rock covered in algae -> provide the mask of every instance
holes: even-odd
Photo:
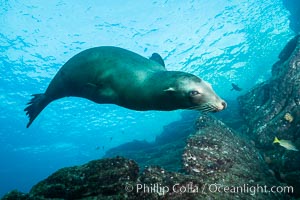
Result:
[[[198,178],[187,174],[183,174],[174,172],[169,172],[158,166],[150,166],[145,169],[141,175],[138,180],[139,180],[137,184],[142,184],[143,188],[141,193],[138,193],[137,197],[143,197],[141,198],[135,198],[138,199],[168,199],[172,200],[203,199],[208,196],[202,194],[201,188],[203,184]],[[147,192],[147,188],[156,189],[156,192]]]
[[[144,199],[151,200],[164,199],[177,200],[236,199],[262,199],[266,200],[270,199],[287,199],[279,194],[258,192],[253,187],[258,184],[262,186],[280,185],[273,177],[267,174],[267,170],[259,155],[252,146],[248,144],[241,139],[230,129],[221,122],[209,116],[203,116],[197,122],[198,132],[189,138],[182,157],[183,163],[182,173],[174,172],[170,172],[158,166],[152,166],[146,167],[141,174],[137,165],[133,160],[119,157],[92,161],[82,166],[70,167],[59,170],[33,187],[29,194],[25,194],[16,192],[6,195],[3,199],[10,200],[24,199],[28,200],[57,199],[80,199],[84,200],[97,199],[118,199],[122,200],[127,199],[137,200]],[[236,191],[226,192],[222,189],[226,187],[245,187],[243,191]]]
[[[285,47],[283,51],[288,51],[289,55],[285,56],[286,60],[280,60],[272,66],[272,76],[269,80],[258,85],[253,89],[238,99],[241,106],[241,112],[244,119],[248,126],[247,131],[249,135],[252,135],[256,143],[259,148],[269,149],[274,147],[272,143],[275,136],[296,142],[300,135],[300,37],[296,36],[292,41],[293,42],[286,45],[290,47]],[[288,112],[288,118],[285,117]],[[300,139],[297,144],[300,145]]]
[[[242,96],[238,99],[241,107],[241,113],[247,125],[245,132],[250,136],[262,153],[265,161],[277,179],[295,188],[294,193],[295,197],[300,198],[300,159],[299,152],[292,152],[272,143],[276,135],[279,139],[290,140],[299,150],[300,146],[300,38],[298,34],[291,40],[282,51],[279,56],[279,61],[272,66],[272,77],[268,80],[258,85],[246,94]]]
[[[4,200],[32,200],[32,198],[30,198],[29,194],[27,194],[17,191],[18,190],[14,190],[10,192],[1,199]]]
[[[138,166],[134,161],[125,159],[120,157],[112,159],[95,160],[81,166],[63,168],[53,174],[33,187],[30,192],[31,197],[45,199],[53,198],[64,199],[83,199],[89,197],[96,197],[99,199],[116,199],[128,195],[124,189],[127,183],[134,183],[138,176]]]
[[[244,199],[251,199],[253,196],[256,199],[282,199],[286,198],[278,194],[274,194],[259,192],[254,195],[249,192],[251,187],[256,187],[257,185],[270,187],[275,185],[279,186],[281,185],[274,177],[270,176],[267,166],[264,162],[258,151],[254,147],[252,143],[239,137],[240,136],[221,122],[210,116],[201,116],[198,121],[197,124],[199,128],[198,132],[189,139],[183,156],[184,168],[190,174],[197,177],[199,181],[206,184],[207,189],[206,191],[212,199],[231,199],[235,198]],[[227,186],[233,190],[240,186],[246,189],[248,188],[248,192],[243,189],[244,192],[239,192],[233,193],[229,192],[225,193],[223,189]],[[211,192],[216,190],[216,185],[220,187],[222,196],[217,192]]]

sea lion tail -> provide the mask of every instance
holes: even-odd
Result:
[[[24,110],[28,116],[29,117],[29,121],[26,127],[29,128],[29,127],[34,120],[39,114],[50,102],[46,96],[45,94],[32,94],[33,98],[26,104],[29,105],[29,106],[24,109]]]

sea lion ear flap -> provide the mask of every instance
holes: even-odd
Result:
[[[161,65],[165,68],[165,64],[164,61],[161,56],[157,53],[153,53],[151,57],[149,59],[154,61],[160,64]]]
[[[177,91],[173,88],[171,87],[169,88],[164,90],[164,92],[173,92]]]

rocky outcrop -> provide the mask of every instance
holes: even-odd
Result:
[[[258,85],[245,95],[240,97],[239,100],[241,107],[241,113],[247,124],[245,131],[252,139],[263,154],[265,161],[279,180],[295,187],[295,195],[300,197],[300,157],[299,152],[289,151],[277,145],[273,144],[274,137],[292,141],[297,148],[300,149],[300,37],[298,35],[288,43],[279,56],[279,61],[274,64],[272,68],[272,76],[269,80]]]
[[[20,192],[16,190],[14,190],[10,192],[1,199],[4,200],[32,200],[32,198],[28,195],[30,194],[27,194]]]
[[[293,50],[287,46],[285,50],[291,52],[289,56],[285,55],[286,60],[281,60],[274,64],[272,70],[272,76],[269,80],[258,85],[245,95],[240,97],[239,100],[241,107],[241,112],[248,126],[248,134],[253,136],[253,137],[259,148],[270,149],[274,148],[272,142],[275,136],[282,138],[291,140],[297,143],[300,142],[300,83],[300,41],[297,35],[297,40],[288,44],[293,47]],[[292,120],[286,119],[287,114],[291,116]]]
[[[185,170],[190,174],[197,177],[202,183],[211,184],[215,184],[221,187],[221,191],[227,186],[233,189],[238,186],[244,186],[247,188],[266,185],[270,189],[271,186],[276,186],[281,185],[270,173],[260,154],[259,153],[248,139],[243,139],[235,132],[220,121],[208,116],[201,116],[197,122],[199,129],[197,133],[189,139],[183,156],[184,166]],[[232,199],[236,198],[245,199],[251,199],[254,194],[255,199],[284,199],[284,197],[277,194],[269,194],[264,192],[253,194],[249,192],[227,193],[223,191],[222,198],[219,194],[211,193],[208,195],[214,199]]]
[[[134,183],[137,179],[139,170],[137,164],[133,161],[118,157],[114,159],[107,159],[95,161],[92,161],[87,164],[80,166],[65,168],[61,169],[50,176],[33,187],[30,192],[30,195],[34,197],[45,198],[79,199],[92,196],[96,196],[100,199],[103,199],[108,196],[112,198],[116,198],[125,195],[126,191],[124,189],[126,184]]]
[[[179,171],[182,165],[181,158],[182,153],[183,153],[187,138],[190,134],[195,132],[195,120],[200,113],[193,111],[185,111],[181,113],[181,119],[177,121],[171,123],[165,126],[161,134],[157,136],[154,142],[141,141],[135,140],[131,142],[126,143],[119,146],[111,149],[107,151],[105,157],[109,157],[122,156],[136,161],[142,169],[147,166],[154,165],[158,165],[162,167],[167,170],[174,171]]]
[[[188,139],[182,158],[183,162],[182,167],[182,173],[174,172],[170,172],[158,166],[151,166],[147,167],[139,175],[139,169],[137,165],[134,161],[119,157],[115,158],[92,161],[87,164],[80,166],[64,168],[56,172],[33,187],[29,194],[23,194],[15,191],[2,198],[7,200],[12,199],[16,200],[16,197],[26,198],[27,200],[56,198],[54,199],[151,199],[173,199],[183,200],[187,199],[191,200],[196,199],[222,199],[227,200],[235,198],[246,199],[251,199],[254,195],[256,199],[286,199],[287,197],[278,193],[270,193],[259,190],[258,186],[270,188],[272,186],[279,186],[280,184],[268,171],[263,160],[257,151],[249,144],[243,140],[223,123],[210,116],[201,116],[196,124],[198,131]]]

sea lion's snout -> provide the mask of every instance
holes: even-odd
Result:
[[[226,109],[227,105],[228,104],[224,101],[221,102],[221,103],[223,106],[224,107],[220,110],[222,110]]]
[[[215,108],[211,111],[214,112],[218,112],[223,110],[227,108],[227,104],[224,100],[220,100],[219,103],[218,103],[211,107]]]

